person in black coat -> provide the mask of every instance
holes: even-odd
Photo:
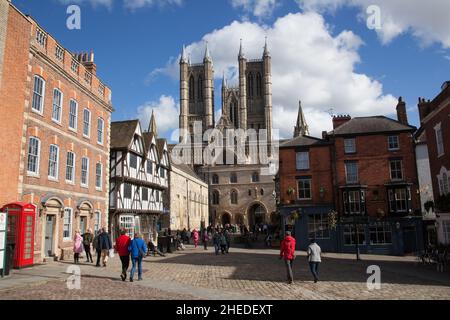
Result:
[[[102,228],[102,231],[100,235],[98,240],[99,242],[99,247],[101,251],[101,252],[103,267],[106,267],[109,255],[109,250],[112,249],[112,242],[109,233],[107,233],[105,228]]]

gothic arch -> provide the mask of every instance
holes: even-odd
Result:
[[[195,82],[194,77],[192,74],[189,79],[189,101],[193,102],[194,100],[195,102]]]
[[[253,74],[254,73],[250,72],[247,77],[247,87],[248,95],[251,99],[254,95],[254,79]]]
[[[259,71],[256,76],[256,93],[258,97],[261,97],[262,95],[262,79],[261,74]]]

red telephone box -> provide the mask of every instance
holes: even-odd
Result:
[[[21,268],[33,265],[34,261],[34,249],[35,227],[36,208],[33,204],[17,203],[12,203],[3,207],[2,211],[8,211],[8,226],[7,228],[8,232],[7,245],[14,245],[14,268]]]

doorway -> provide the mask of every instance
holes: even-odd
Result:
[[[417,252],[417,242],[416,227],[414,226],[408,226],[403,229],[404,250],[404,254],[409,254]]]
[[[54,256],[54,232],[55,228],[56,216],[54,215],[48,215],[46,216],[45,237],[45,255],[46,257],[50,257]]]
[[[228,213],[224,213],[222,216],[222,226],[224,227],[229,224],[231,224],[231,215]]]
[[[81,216],[80,219],[80,234],[82,235],[86,233],[87,223],[87,217],[85,216]]]
[[[266,220],[266,211],[264,207],[260,204],[254,204],[249,210],[249,223],[250,227],[252,227],[256,225],[264,224]]]

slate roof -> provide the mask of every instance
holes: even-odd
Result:
[[[133,136],[135,132],[137,126],[139,122],[138,120],[129,120],[131,121],[111,122],[111,136],[110,149],[127,149],[133,141]]]
[[[195,178],[203,181],[195,172],[189,165],[183,164],[175,164],[171,163],[172,167],[176,168],[181,171]]]
[[[280,148],[295,147],[301,147],[305,146],[306,147],[313,146],[324,145],[328,144],[328,142],[324,140],[313,137],[307,136],[298,136],[298,137],[288,140],[282,143],[280,143]]]
[[[362,134],[379,133],[392,132],[411,131],[415,131],[416,127],[408,125],[405,125],[397,121],[384,116],[374,116],[372,117],[358,117],[354,118],[343,124],[336,129],[330,132],[329,134],[334,135],[349,135]]]

